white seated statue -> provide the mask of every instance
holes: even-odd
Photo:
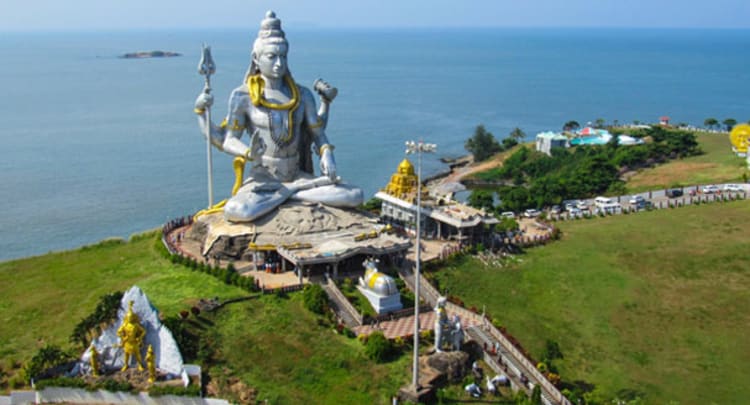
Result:
[[[325,134],[329,105],[335,95],[335,90],[322,81],[316,82],[315,87],[321,97],[321,107],[318,112],[312,92],[294,81],[287,65],[288,44],[280,20],[269,10],[263,20],[252,50],[252,60],[244,83],[233,91],[230,97],[227,117],[220,127],[207,120],[206,109],[212,105],[213,97],[207,89],[197,97],[195,109],[204,136],[210,127],[211,144],[230,155],[245,158],[251,165],[249,173],[239,189],[224,205],[224,215],[227,220],[237,222],[248,222],[268,213],[290,198],[338,207],[355,207],[363,202],[363,194],[361,189],[342,183],[337,175],[333,149]],[[320,156],[321,177],[313,175],[312,147]],[[249,143],[243,142],[241,138],[246,131],[250,137]]]

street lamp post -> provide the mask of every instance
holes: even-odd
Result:
[[[417,396],[420,387],[418,379],[419,367],[418,361],[419,355],[419,311],[420,289],[420,273],[421,251],[421,186],[422,180],[421,173],[422,153],[434,153],[436,149],[436,144],[425,143],[421,140],[417,142],[411,141],[406,141],[406,154],[417,153],[417,198],[416,221],[416,254],[415,277],[415,287],[414,330],[413,384],[414,389]]]

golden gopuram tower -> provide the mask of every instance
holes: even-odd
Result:
[[[418,179],[415,173],[414,167],[409,160],[405,158],[398,166],[397,171],[391,177],[390,181],[383,191],[390,195],[405,201],[412,201],[416,196],[417,183]]]

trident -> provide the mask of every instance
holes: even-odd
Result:
[[[198,73],[206,78],[203,92],[206,94],[210,94],[211,90],[210,83],[210,76],[215,73],[216,68],[213,60],[211,54],[210,46],[203,44],[202,47],[202,53],[198,68]],[[211,139],[211,117],[210,106],[206,106],[206,119],[207,123],[206,128],[208,177],[208,208],[213,207],[212,162]]]

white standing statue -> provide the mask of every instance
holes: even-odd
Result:
[[[319,79],[314,86],[321,99],[321,107],[318,112],[312,92],[294,81],[287,65],[288,44],[280,20],[270,10],[263,19],[252,50],[252,61],[243,84],[231,93],[226,121],[218,127],[209,121],[207,110],[214,101],[209,88],[199,95],[194,106],[203,135],[209,133],[212,145],[228,154],[246,159],[252,166],[240,189],[225,203],[224,214],[227,220],[238,222],[249,222],[273,210],[289,198],[339,207],[355,207],[363,202],[362,189],[341,183],[336,171],[333,149],[325,134],[329,104],[336,95],[337,90]],[[321,177],[313,176],[312,147],[320,157]],[[240,139],[246,131],[251,141],[247,143]]]
[[[449,321],[445,309],[445,305],[447,301],[445,297],[439,297],[436,303],[435,312],[436,314],[434,327],[435,341],[435,352],[443,352],[442,348],[446,340],[446,336],[445,335],[447,331]]]
[[[446,297],[439,297],[436,303],[435,312],[436,314],[434,326],[435,340],[435,352],[441,352],[446,342],[450,344],[452,350],[460,350],[464,339],[464,332],[458,315],[454,315],[453,320],[449,319],[445,310],[445,306],[447,301]]]
[[[452,321],[451,339],[452,349],[455,351],[461,350],[461,348],[464,338],[464,332],[458,315],[454,315],[453,322]]]

